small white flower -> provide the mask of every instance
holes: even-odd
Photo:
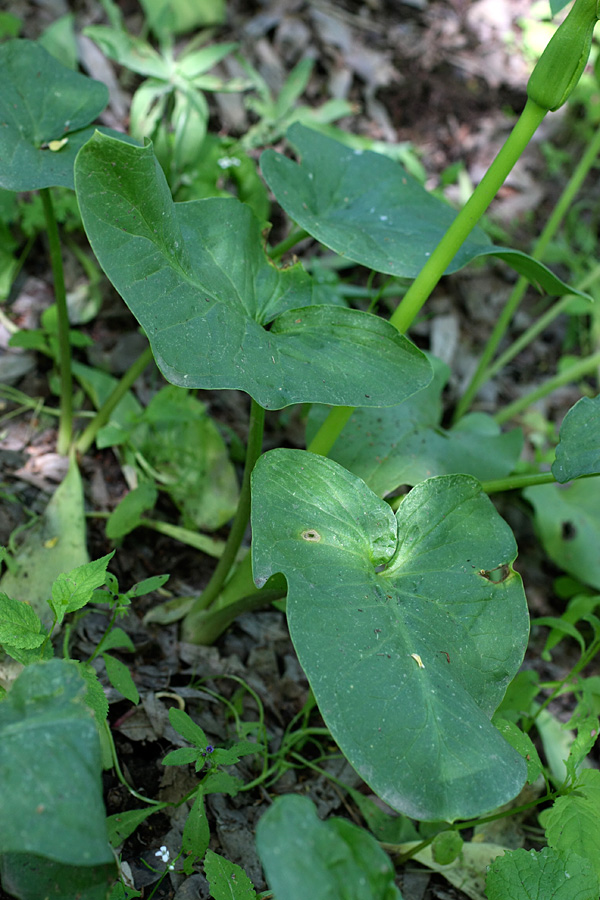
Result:
[[[155,856],[160,857],[164,863],[168,862],[170,857],[170,853],[166,845],[162,845],[155,853]]]
[[[225,169],[240,166],[241,160],[237,158],[233,157],[222,157],[216,161],[220,168]]]

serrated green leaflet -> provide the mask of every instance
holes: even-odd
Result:
[[[354,150],[299,124],[294,124],[287,132],[288,139],[303,157],[301,165],[269,149],[261,155],[261,168],[266,181],[281,205],[294,221],[323,244],[341,255],[378,271],[406,278],[415,278],[457,214],[450,207],[427,192],[400,166],[387,157],[368,151]],[[493,245],[481,228],[475,228],[458,251],[447,271],[454,272],[480,256],[497,256],[550,294],[561,295],[574,292],[544,266],[525,253]]]
[[[534,507],[536,528],[545,550],[555,563],[579,580],[600,590],[600,555],[597,550],[600,545],[600,479],[583,480],[564,487],[551,484],[529,487],[523,491],[523,495]]]
[[[549,845],[562,854],[574,852],[590,861],[598,879],[600,879],[600,771],[593,769],[585,769],[579,774],[576,791],[556,800],[545,821],[547,838]]]
[[[71,865],[88,866],[111,863],[113,859],[107,837],[101,780],[100,745],[92,714],[84,703],[85,685],[74,664],[59,659],[30,666],[21,674],[0,706],[0,852],[33,854]]]
[[[108,91],[105,85],[74,72],[62,65],[39,44],[24,40],[13,40],[0,46],[0,135],[0,186],[15,191],[28,191],[59,185],[73,188],[73,166],[78,149],[92,136],[93,129],[88,127],[105,107],[108,100]],[[68,142],[55,152],[47,146],[49,142],[61,140],[68,136]]]
[[[204,861],[204,868],[210,887],[210,893],[214,900],[254,900],[257,896],[250,880],[244,870],[234,863],[208,849]]]
[[[569,853],[561,856],[548,846],[538,852],[520,849],[505,854],[494,861],[489,869],[486,882],[486,895],[489,900],[559,900],[597,900],[599,888],[597,877],[590,862],[575,853]]]
[[[440,424],[442,413],[441,394],[449,374],[447,365],[430,356],[435,377],[428,386],[397,406],[375,409],[357,408],[331,450],[330,457],[363,479],[376,494],[384,496],[401,484],[413,485],[433,475],[463,473],[472,475],[482,481],[504,477],[511,472],[521,452],[523,441],[522,432],[518,428],[504,434],[491,417],[483,413],[474,413],[463,417],[452,430],[443,429]],[[327,408],[314,404],[311,409],[307,420],[306,439],[308,445],[328,414]]]
[[[301,451],[283,450],[269,451],[258,462],[253,475],[253,571],[259,587],[275,572],[283,572],[288,582],[287,610],[291,636],[328,727],[352,765],[387,803],[414,818],[449,820],[476,816],[515,797],[527,777],[525,763],[492,726],[490,718],[522,661],[528,637],[528,611],[520,578],[510,567],[517,553],[513,536],[475,479],[462,475],[436,477],[420,484],[405,498],[396,515],[360,480],[330,460]]]
[[[243,389],[265,408],[281,408],[296,402],[322,402],[334,405],[393,405],[428,384],[432,372],[424,356],[389,324],[375,316],[339,307],[313,305],[313,282],[299,265],[280,271],[264,255],[259,225],[249,209],[234,199],[213,198],[174,205],[164,176],[149,144],[142,150],[98,134],[81,150],[76,163],[76,187],[85,228],[102,267],[145,330],[157,363],[168,381],[183,387]]]
[[[345,819],[331,818],[324,822],[319,819],[312,801],[306,797],[290,794],[277,798],[259,821],[256,836],[257,849],[269,884],[276,896],[290,900],[328,900],[340,898],[344,900],[403,900],[394,882],[394,870],[390,860],[371,835]]]
[[[0,644],[12,646],[23,649],[33,649],[38,647],[43,643],[45,635],[42,631],[39,618],[32,608],[27,604],[9,597],[5,593],[0,593]]]
[[[567,413],[560,428],[560,441],[556,449],[556,457],[552,467],[552,473],[559,483],[563,483],[583,475],[600,473],[600,395],[594,398],[582,397]]]

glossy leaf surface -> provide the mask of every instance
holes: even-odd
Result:
[[[76,155],[81,146],[91,137],[94,128],[88,127],[106,106],[108,99],[108,91],[105,85],[77,73],[62,65],[39,44],[25,40],[13,40],[0,46],[0,186],[15,191],[26,191],[59,185],[73,188],[73,168]],[[49,142],[59,141],[68,136],[68,142],[58,150],[49,149]]]
[[[302,157],[301,165],[269,149],[260,156],[262,172],[275,197],[291,218],[316,239],[339,254],[378,271],[414,279],[456,216],[453,209],[430,194],[400,166],[387,157],[369,151],[353,150],[302,125],[294,124],[286,135]],[[498,257],[550,294],[562,295],[573,291],[544,266],[525,253],[493,245],[485,233],[477,226],[463,243],[446,272],[454,272],[478,257],[490,255]]]
[[[383,497],[401,484],[413,485],[435,475],[464,473],[472,475],[482,481],[505,477],[512,471],[522,449],[522,432],[518,429],[503,433],[491,417],[479,412],[466,415],[454,428],[447,430],[441,427],[442,406],[441,395],[449,374],[448,366],[430,356],[435,376],[428,386],[397,406],[376,409],[360,408],[355,410],[328,456],[363,479],[375,493]],[[312,405],[307,421],[306,438],[308,444],[327,416],[327,407]]]
[[[313,282],[299,265],[280,271],[265,257],[258,223],[249,209],[234,199],[215,198],[174,205],[164,176],[149,145],[142,150],[98,134],[81,151],[76,162],[76,187],[85,228],[103,268],[146,332],[158,366],[168,380],[183,387],[243,389],[265,408],[280,408],[296,402],[326,402],[336,405],[392,405],[429,383],[432,372],[424,356],[388,323],[375,316],[345,308],[313,305]]]
[[[582,397],[566,414],[560,429],[560,441],[556,449],[556,457],[551,470],[558,482],[563,483],[583,475],[600,473],[600,395],[594,398]]]
[[[278,798],[259,820],[256,839],[258,852],[269,884],[276,896],[290,900],[304,900],[309,897],[313,900],[403,900],[394,882],[394,869],[389,858],[369,833],[346,820],[335,817],[321,822],[310,798],[289,794]]]
[[[526,777],[526,765],[489,721],[522,660],[528,637],[528,614],[520,577],[510,568],[517,552],[512,534],[474,478],[460,475],[434,478],[419,484],[403,501],[396,516],[362,481],[332,461],[306,452],[280,449],[269,452],[259,459],[253,475],[253,565],[255,582],[261,587],[272,574],[282,571],[288,582],[287,612],[291,636],[322,713],[337,743],[361,776],[391,806],[417,819],[446,820],[476,816],[516,796]]]
[[[0,852],[32,854],[70,865],[87,866],[114,863],[108,840],[102,796],[100,744],[92,713],[84,703],[85,685],[73,664],[59,659],[28,666],[19,677],[0,706],[0,777],[2,785],[0,796]]]

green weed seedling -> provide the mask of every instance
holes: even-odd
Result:
[[[336,896],[368,900],[400,898],[387,851],[401,862],[413,857],[476,897],[543,900],[551,889],[562,900],[597,900],[600,890],[600,824],[597,771],[584,766],[599,731],[600,687],[582,673],[599,650],[597,539],[600,529],[596,496],[600,463],[600,397],[583,397],[565,417],[550,470],[518,462],[523,435],[500,429],[554,389],[596,372],[600,356],[594,349],[492,417],[467,414],[519,303],[523,288],[515,289],[482,356],[483,362],[448,428],[441,425],[441,394],[447,371],[408,340],[407,333],[441,277],[479,259],[498,258],[557,300],[545,318],[589,298],[554,275],[540,259],[599,150],[596,142],[579,167],[533,255],[494,244],[477,224],[546,114],[564,104],[584,69],[598,12],[596,0],[576,0],[531,76],[527,103],[504,147],[460,213],[429,193],[392,158],[347,145],[297,122],[286,133],[298,161],[267,148],[260,159],[263,177],[295,229],[268,257],[261,221],[240,198],[218,196],[177,203],[151,142],[140,147],[103,132],[87,133],[70,168],[85,229],[96,257],[147,335],[155,362],[171,385],[151,410],[123,419],[113,405],[100,424],[141,466],[179,484],[179,500],[190,525],[200,524],[185,506],[189,478],[161,468],[170,450],[151,458],[152,424],[172,410],[186,417],[188,395],[175,389],[243,390],[251,399],[243,479],[231,529],[206,590],[188,606],[181,637],[199,643],[213,640],[238,614],[285,596],[290,634],[329,733],[367,785],[399,815],[375,812],[358,792],[351,793],[373,834],[337,819],[320,823],[309,800],[295,796],[280,798],[260,821],[256,843],[272,890],[287,900]],[[545,683],[521,667],[531,625],[521,578],[514,569],[515,538],[488,495],[520,489],[534,509],[542,543],[576,584],[566,614],[535,623],[549,630],[546,655],[564,638],[580,646],[579,660],[563,680]],[[230,774],[218,769],[257,749],[252,741],[210,751],[205,734],[187,713],[172,709],[170,722],[189,745],[169,753],[164,764],[194,764],[199,778],[184,835],[185,872],[203,857],[213,896],[252,897],[255,891],[240,873],[206,851],[209,839],[203,798],[208,791],[241,789]],[[274,262],[307,234],[334,254],[410,285],[390,320],[340,304],[299,262],[281,268]],[[40,837],[18,848],[7,840],[3,847],[3,880],[17,896],[29,896],[15,880],[14,852],[37,854],[101,881],[80,890],[86,898],[106,894],[107,841],[104,833],[90,858],[53,858]],[[75,685],[75,664],[50,659],[49,626],[10,602],[7,608],[28,637],[7,645],[34,660],[21,677],[52,680],[58,663]],[[307,450],[278,448],[262,453],[265,414],[309,403]],[[511,850],[498,827],[539,808],[541,850]],[[152,486],[143,485],[110,524],[115,536],[140,523],[152,499]],[[115,845],[162,805],[154,802],[109,823]],[[575,703],[571,722],[561,730],[548,705],[566,693]],[[89,717],[75,686],[60,694],[71,718]],[[21,698],[13,686],[0,708],[11,722]],[[135,699],[124,671],[110,662],[106,672]],[[33,161],[46,152],[37,134],[24,144]],[[156,77],[164,80],[164,57],[150,49]],[[242,560],[242,542],[251,516],[252,548]],[[260,784],[281,766],[265,758]],[[0,47],[13,65],[22,44]],[[62,135],[55,122],[43,142]],[[98,429],[77,446],[85,452]],[[114,648],[109,634],[98,653]],[[71,610],[67,594],[58,609]],[[22,821],[35,817],[30,804]]]
[[[124,697],[137,704],[139,695],[127,667],[108,651],[118,648],[134,650],[131,640],[114,622],[126,612],[132,598],[158,588],[169,576],[150,579],[123,594],[106,568],[113,553],[62,575],[53,583],[48,603],[52,624],[47,628],[29,605],[0,593],[0,643],[5,654],[25,667],[3,697],[0,707],[0,769],[3,787],[0,802],[0,871],[5,889],[24,900],[45,896],[105,898],[109,884],[116,874],[115,858],[109,842],[101,785],[101,769],[117,763],[114,746],[107,724],[108,702],[91,661],[101,654],[109,680]],[[68,614],[80,614],[89,603],[108,600],[111,615],[105,634],[88,661],[69,659],[70,626],[65,630],[62,659],[54,658],[52,637]],[[98,590],[107,583],[110,592]]]

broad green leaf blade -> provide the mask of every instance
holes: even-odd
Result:
[[[73,458],[70,463],[67,475],[50,500],[41,519],[28,530],[16,556],[17,570],[7,570],[0,580],[0,589],[17,600],[29,603],[46,627],[52,623],[52,615],[48,603],[52,584],[62,573],[70,571],[74,565],[83,565],[89,561],[86,545],[86,532],[83,487],[77,463]]]
[[[526,778],[526,765],[489,721],[522,660],[528,637],[527,607],[519,576],[510,567],[517,553],[513,536],[475,479],[463,475],[435,477],[415,487],[402,503],[396,516],[360,480],[330,460],[301,451],[273,450],[259,459],[253,475],[253,571],[259,587],[275,572],[283,572],[288,582],[287,612],[291,636],[320,708],[333,737],[357,771],[388,804],[416,819],[443,820],[475,817],[508,801],[518,793]]]
[[[265,408],[281,408],[296,402],[326,402],[335,405],[390,405],[401,401],[428,383],[432,372],[424,356],[388,323],[377,317],[345,308],[313,305],[313,282],[298,264],[280,271],[265,257],[259,225],[249,209],[234,199],[214,198],[173,205],[167,183],[149,144],[141,150],[97,133],[81,152],[76,163],[77,194],[85,227],[99,262],[148,335],[156,361],[168,381],[188,388],[243,389]]]
[[[25,40],[12,40],[0,46],[0,134],[0,186],[15,191],[26,191],[59,185],[73,188],[73,168],[76,155],[81,146],[92,136],[93,129],[87,128],[105,107],[108,100],[108,91],[105,85],[72,71],[61,64],[37,43]],[[68,136],[68,142],[60,149],[54,152],[47,147],[48,143]]]
[[[346,900],[403,900],[394,882],[395,872],[390,860],[369,833],[346,820],[335,818],[324,821],[319,820],[314,804],[309,798],[290,794],[276,799],[259,821],[256,834],[257,849],[269,885],[276,896],[290,900],[332,900],[337,897]]]
[[[257,896],[252,884],[244,870],[239,866],[233,863],[209,849],[206,853],[204,864],[205,873],[210,887],[210,896],[216,900],[254,900]]]
[[[578,775],[577,790],[556,800],[545,821],[546,833],[549,845],[561,854],[576,853],[590,861],[598,879],[600,878],[600,772],[595,769],[585,769]]]
[[[19,900],[37,900],[50,897],[54,900],[106,900],[116,873],[114,863],[94,866],[70,866],[34,855],[10,853],[0,856],[0,876],[4,889]]]
[[[560,440],[556,450],[556,457],[552,467],[552,473],[559,483],[563,483],[586,474],[600,474],[600,395],[593,398],[582,397],[566,414],[560,429]]]
[[[376,409],[360,408],[356,409],[332,448],[330,457],[364,480],[375,493],[383,497],[401,484],[413,485],[435,475],[468,473],[482,481],[505,477],[512,471],[520,455],[523,442],[522,432],[518,429],[503,433],[491,417],[481,413],[466,415],[454,428],[447,430],[441,427],[442,406],[441,395],[449,374],[448,366],[433,357],[429,357],[435,375],[431,383],[398,406]],[[306,439],[308,445],[328,414],[328,408],[313,404],[307,420]]]
[[[598,879],[589,860],[583,858],[575,853],[569,853],[563,857],[548,846],[539,851],[519,849],[505,854],[494,861],[488,871],[486,883],[486,895],[489,900],[559,900],[597,900],[599,889]]]
[[[100,743],[92,714],[84,703],[85,685],[73,664],[59,659],[30,666],[19,676],[0,707],[0,853],[34,854],[73,866],[90,866],[114,862],[108,842],[102,795]]]
[[[600,544],[600,479],[587,479],[583,481],[577,481],[563,488],[553,484],[535,486],[523,490],[523,496],[534,508],[536,529],[546,552],[555,563],[578,580],[600,590],[600,555],[598,551]]]
[[[269,149],[261,155],[261,170],[277,200],[293,220],[319,241],[341,255],[378,271],[406,278],[415,278],[456,216],[455,210],[431,195],[400,166],[389,158],[369,151],[354,150],[299,124],[293,124],[287,132],[288,139],[303,157],[301,165]],[[445,272],[454,272],[478,257],[489,255],[497,256],[550,294],[560,295],[575,292],[543,265],[522,252],[494,246],[481,228],[474,228]]]

